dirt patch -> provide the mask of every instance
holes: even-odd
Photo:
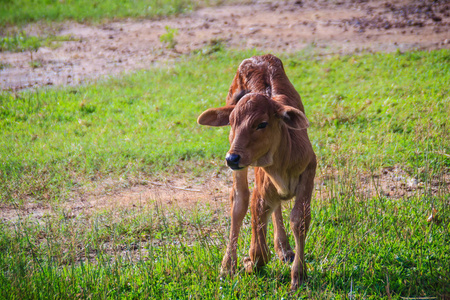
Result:
[[[381,197],[395,199],[418,197],[426,195],[437,197],[441,197],[450,193],[450,174],[448,171],[435,176],[424,181],[412,176],[400,166],[383,168],[374,174],[347,172],[343,171],[323,170],[321,174],[317,174],[315,182],[315,198],[318,201],[325,201],[333,197],[339,198],[344,195],[347,197],[355,197],[361,200],[368,199],[375,197]]]
[[[91,215],[103,211],[117,211],[128,208],[150,206],[181,210],[189,210],[200,209],[208,204],[213,210],[228,204],[229,190],[231,183],[228,179],[213,176],[200,180],[185,181],[186,179],[176,177],[162,181],[141,180],[138,184],[128,188],[117,188],[119,182],[108,180],[98,185],[93,191],[74,191],[69,199],[63,203],[46,204],[39,202],[27,201],[23,204],[0,206],[0,220],[7,221],[16,221],[20,218],[30,218],[38,221],[47,215],[62,214],[66,217],[71,218],[83,214]]]
[[[448,1],[379,1],[375,0],[357,1],[304,1],[298,0],[294,2],[277,2],[205,8],[187,15],[160,20],[124,21],[92,26],[70,22],[49,27],[33,25],[24,29],[30,34],[47,34],[52,31],[58,35],[71,35],[76,41],[63,42],[57,49],[41,48],[32,56],[39,64],[30,64],[30,53],[0,53],[0,61],[4,67],[0,72],[0,85],[2,90],[16,90],[47,85],[58,85],[79,84],[98,78],[150,67],[159,61],[163,61],[198,50],[208,51],[208,45],[219,42],[230,48],[241,49],[255,48],[263,51],[276,53],[306,50],[319,55],[350,53],[362,51],[389,51],[419,49],[450,49],[450,5]],[[160,41],[160,36],[166,33],[166,27],[178,29],[178,33],[175,37],[176,44],[174,49],[166,49]]]
[[[80,214],[89,215],[104,211],[112,212],[112,213],[131,208],[147,208],[152,207],[156,209],[160,207],[171,210],[192,211],[201,209],[207,206],[213,211],[219,210],[224,214],[229,208],[229,194],[232,184],[231,177],[231,171],[228,170],[219,174],[215,173],[197,180],[188,180],[175,176],[164,181],[141,180],[132,187],[124,188],[118,188],[118,182],[106,181],[98,185],[96,189],[88,192],[82,191],[75,191],[69,200],[60,204],[47,204],[32,202],[26,202],[22,205],[17,206],[5,205],[0,208],[0,220],[7,222],[16,222],[19,218],[39,221],[47,215],[63,214],[66,218],[73,218]],[[411,176],[399,166],[390,168],[384,168],[375,174],[350,174],[329,170],[323,170],[322,174],[317,174],[315,181],[314,201],[327,201],[332,198],[345,196],[358,198],[363,201],[372,197],[382,197],[395,199],[425,196],[442,196],[450,193],[450,176],[448,172],[442,173],[440,177],[431,178],[425,182]],[[249,169],[249,183],[255,182],[253,169]],[[289,201],[284,204],[289,205]]]

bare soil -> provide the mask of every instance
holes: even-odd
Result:
[[[160,20],[128,20],[93,26],[71,22],[49,25],[31,25],[24,29],[30,34],[41,35],[51,34],[71,36],[73,41],[64,42],[55,49],[43,47],[33,54],[33,65],[30,53],[0,53],[0,61],[3,67],[0,71],[0,90],[16,90],[47,85],[58,85],[79,84],[95,79],[150,67],[160,61],[165,61],[205,48],[212,43],[220,42],[231,49],[242,49],[255,48],[265,52],[290,53],[303,50],[312,51],[319,55],[349,53],[364,51],[402,51],[414,49],[430,50],[450,47],[450,1],[392,1],[366,0],[306,1],[298,0],[283,2],[259,2],[251,4],[204,8],[189,14]],[[166,26],[177,29],[175,49],[168,49],[160,42],[160,36],[166,33]]]
[[[97,185],[95,189],[82,189],[73,191],[70,198],[65,203],[46,203],[29,201],[19,205],[6,205],[0,206],[0,221],[16,221],[20,218],[30,218],[38,221],[48,215],[63,213],[65,217],[73,218],[80,214],[90,215],[103,211],[108,211],[112,212],[124,209],[149,207],[153,206],[171,210],[193,211],[207,207],[213,211],[220,210],[222,217],[229,206],[229,194],[232,186],[231,171],[224,168],[224,171],[205,174],[202,178],[190,179],[174,176],[161,181],[143,180],[138,180],[127,187],[120,187],[120,182],[107,180]],[[314,197],[315,201],[326,202],[333,197],[342,197],[342,192],[349,196],[354,196],[363,201],[371,197],[380,196],[395,199],[407,198],[422,195],[441,196],[450,193],[450,174],[446,173],[441,176],[423,182],[419,179],[411,177],[401,166],[390,168],[384,168],[375,174],[365,174],[361,173],[347,174],[334,170],[324,170],[316,176]],[[254,177],[253,169],[249,169],[249,181],[253,183]]]
[[[93,189],[87,188],[72,191],[68,200],[63,203],[45,203],[28,200],[22,204],[12,205],[0,205],[0,220],[7,221],[16,221],[20,219],[30,218],[37,221],[48,215],[63,213],[65,217],[75,217],[80,214],[91,215],[103,211],[115,211],[135,207],[139,208],[151,206],[160,207],[167,209],[188,210],[201,209],[206,205],[213,209],[221,207],[228,203],[229,188],[231,187],[231,175],[227,178],[223,176],[218,177],[214,175],[206,178],[188,181],[183,178],[174,176],[163,181],[140,180],[121,188],[121,182],[116,180],[106,180],[98,184]]]

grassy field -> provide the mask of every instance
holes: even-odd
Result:
[[[29,197],[46,201],[61,197],[72,188],[109,177],[126,179],[142,175],[157,175],[162,171],[186,171],[198,174],[203,170],[213,168],[212,159],[221,166],[224,153],[228,146],[227,136],[228,128],[207,128],[196,125],[196,117],[208,107],[222,105],[237,65],[242,59],[256,53],[221,52],[208,56],[194,55],[183,59],[175,64],[101,82],[93,85],[59,89],[41,89],[35,92],[1,93],[0,171],[2,175],[0,201],[8,203]],[[448,51],[436,51],[337,57],[320,60],[310,59],[303,54],[283,58],[290,78],[304,99],[307,115],[311,122],[310,134],[313,145],[320,158],[320,169],[354,168],[363,171],[377,171],[382,167],[401,165],[423,182],[445,171],[450,165],[448,116],[450,112],[448,83],[450,79]]]
[[[55,213],[39,220],[28,218],[0,221],[0,297],[7,299],[43,298],[192,298],[196,299],[213,298],[307,298],[340,299],[423,297],[450,298],[450,207],[448,186],[450,140],[448,117],[450,113],[450,50],[340,56],[319,59],[310,53],[282,56],[288,76],[302,96],[310,124],[309,134],[319,159],[318,188],[328,190],[327,196],[316,194],[313,200],[312,223],[306,246],[309,280],[295,295],[289,294],[289,268],[274,258],[261,273],[248,276],[241,272],[233,278],[220,278],[218,272],[230,221],[223,206],[219,209],[205,205],[193,211],[157,207],[157,199],[146,199],[142,206],[121,211],[113,209],[69,217],[59,206],[78,188],[100,184],[107,178],[132,184],[138,178],[160,178],[176,173],[191,178],[212,170],[219,171],[227,146],[228,128],[207,128],[198,126],[195,121],[199,113],[209,107],[222,105],[237,66],[241,60],[257,53],[219,51],[206,56],[194,54],[164,66],[84,86],[0,94],[0,196],[2,205],[20,207],[29,201],[55,206]],[[409,178],[416,178],[420,186],[413,195],[397,198],[381,193],[373,195],[357,187],[363,179],[376,180],[387,166],[405,169]],[[246,255],[250,239],[248,215],[239,244],[239,258]],[[426,222],[434,207],[438,216]]]
[[[0,3],[0,28],[9,25],[23,25],[27,23],[41,21],[47,22],[56,21],[63,21],[68,19],[80,22],[97,22],[107,20],[121,19],[129,17],[138,18],[150,18],[159,17],[183,13],[191,10],[195,8],[199,5],[200,1],[184,0],[136,0],[132,1],[118,0],[93,1],[83,0],[69,0],[65,1],[53,0],[17,0],[9,1],[2,0]]]

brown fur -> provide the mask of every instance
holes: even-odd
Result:
[[[255,188],[252,195],[250,208],[252,213],[252,238],[248,257],[244,259],[244,266],[247,272],[251,272],[254,268],[263,267],[269,260],[269,251],[266,241],[267,225],[271,213],[274,225],[275,249],[280,259],[284,261],[293,261],[291,276],[291,289],[296,290],[306,276],[306,266],[304,260],[304,250],[306,234],[310,223],[310,204],[316,167],[316,158],[307,134],[308,122],[304,114],[304,108],[299,95],[287,77],[281,61],[273,55],[265,55],[246,59],[241,63],[231,85],[224,107],[209,109],[199,116],[198,123],[203,125],[218,126],[231,125],[230,136],[230,149],[227,155],[227,162],[233,169],[233,188],[231,194],[231,222],[230,239],[222,263],[222,273],[233,273],[236,269],[237,264],[236,245],[242,221],[248,209],[250,192],[248,187],[247,166],[255,166]],[[296,201],[290,215],[290,224],[295,240],[295,255],[289,244],[282,218],[281,202],[292,198]]]

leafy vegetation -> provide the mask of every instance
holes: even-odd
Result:
[[[165,33],[160,36],[160,40],[166,48],[170,49],[174,49],[177,43],[176,38],[176,37],[178,34],[178,29],[174,28],[169,28],[171,27],[167,26],[164,28],[166,29],[166,33]]]
[[[274,257],[263,271],[254,275],[237,274],[234,278],[220,278],[218,270],[226,242],[229,223],[225,207],[202,206],[192,211],[159,208],[155,199],[144,199],[142,206],[74,214],[61,205],[76,188],[90,186],[107,178],[133,183],[135,178],[166,176],[176,171],[187,177],[200,175],[211,170],[218,172],[228,145],[228,128],[207,128],[196,125],[196,117],[206,108],[222,105],[237,66],[241,60],[257,53],[224,51],[220,47],[212,51],[199,52],[168,65],[84,86],[0,94],[0,181],[1,201],[5,207],[14,207],[19,217],[0,221],[0,292],[2,298],[202,298],[318,298],[327,299],[358,298],[450,297],[450,223],[448,182],[450,145],[448,118],[450,111],[450,50],[342,56],[318,59],[305,53],[282,57],[287,74],[302,97],[311,126],[308,131],[319,160],[317,192],[313,200],[312,223],[306,246],[309,280],[295,295],[289,294],[289,266],[281,263]],[[395,197],[358,187],[362,180],[375,180],[385,167],[400,167],[423,185],[406,197]],[[38,218],[20,216],[22,204],[34,201],[55,207],[55,213]],[[245,256],[250,242],[249,217],[247,215],[239,245],[239,258]],[[426,221],[433,211],[434,217]]]

